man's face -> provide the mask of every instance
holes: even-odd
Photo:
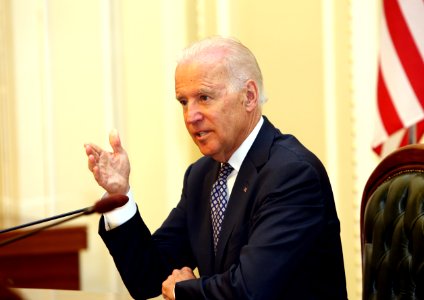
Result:
[[[228,74],[224,66],[219,63],[201,63],[193,61],[181,64],[176,68],[175,80],[176,98],[182,104],[185,124],[187,129],[193,140],[203,155],[209,156],[218,161],[222,162],[227,161],[248,135],[249,131],[249,121],[248,114],[243,103],[245,95],[244,89],[238,92],[232,92],[229,88]]]

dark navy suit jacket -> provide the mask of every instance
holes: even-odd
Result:
[[[200,279],[178,282],[175,289],[176,300],[191,299],[282,299],[295,300],[324,299],[347,299],[343,258],[340,237],[340,226],[336,211],[331,188],[326,172],[320,161],[293,136],[283,134],[264,117],[264,124],[242,164],[231,193],[216,254],[213,249],[210,209],[210,192],[219,170],[219,163],[208,157],[203,157],[187,169],[180,201],[157,231],[152,235],[138,213],[126,223],[108,232],[104,230],[103,218],[99,227],[100,233],[110,252],[125,284],[132,296],[137,299],[153,297],[161,293],[161,284],[174,269],[186,266],[199,269]]]

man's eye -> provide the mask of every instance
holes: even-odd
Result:
[[[185,106],[187,104],[187,100],[183,99],[178,99],[179,103],[183,106]]]
[[[202,95],[199,97],[201,101],[206,101],[210,99],[209,96],[205,95]]]

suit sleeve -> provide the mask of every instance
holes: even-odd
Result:
[[[104,220],[102,216],[99,227],[99,233],[113,258],[117,268],[125,285],[133,298],[138,299],[145,299],[155,297],[161,293],[161,287],[162,283],[174,269],[178,269],[187,266],[194,267],[193,263],[193,259],[187,235],[186,224],[185,205],[186,202],[182,196],[180,203],[171,212],[165,221],[166,227],[162,226],[159,230],[152,235],[142,219],[138,210],[136,214],[127,222],[109,231],[105,231]]]

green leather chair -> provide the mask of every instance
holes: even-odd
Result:
[[[415,144],[401,148],[384,158],[372,173],[368,180],[363,193],[361,208],[361,234],[363,285],[363,300],[367,299],[424,299],[424,145]]]

